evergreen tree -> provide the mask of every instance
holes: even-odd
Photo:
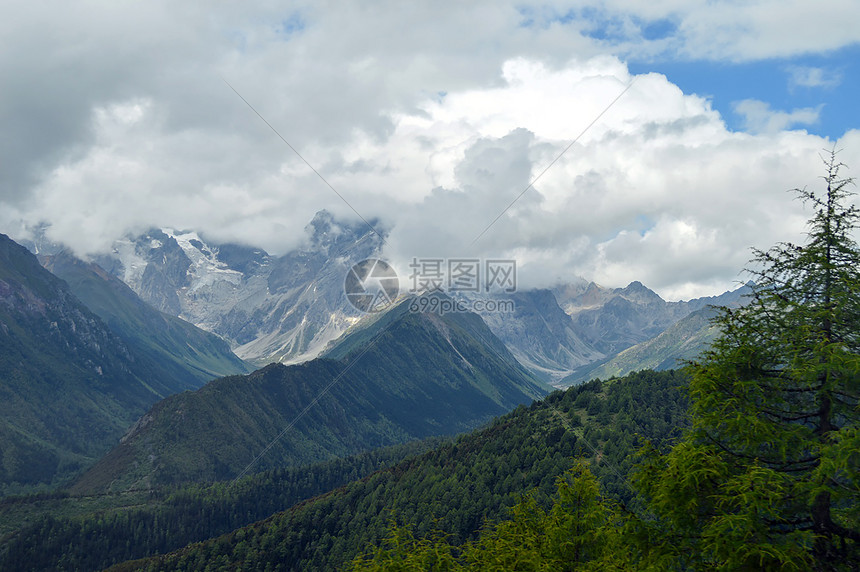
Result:
[[[355,558],[352,563],[354,570],[390,571],[419,570],[456,571],[468,570],[553,571],[582,570],[620,571],[637,569],[630,551],[622,538],[623,520],[612,502],[607,501],[600,495],[598,483],[585,462],[577,462],[574,467],[556,480],[556,494],[551,507],[548,511],[541,507],[533,494],[528,494],[511,509],[510,519],[485,527],[477,539],[458,546],[451,544],[451,538],[438,531],[418,540],[409,528],[402,528],[393,523],[384,542],[369,554]]]
[[[749,304],[741,309],[723,309],[716,321],[723,334],[691,368],[692,428],[667,456],[649,455],[636,476],[639,489],[648,498],[658,525],[650,530],[648,545],[655,562],[697,569],[791,569],[846,570],[860,567],[860,302],[860,252],[851,235],[857,227],[858,210],[849,204],[851,179],[839,175],[844,166],[832,151],[826,159],[825,193],[795,189],[800,198],[815,209],[803,247],[783,242],[767,251],[754,251],[752,274],[757,284]]]

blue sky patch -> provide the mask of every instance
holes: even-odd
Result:
[[[651,41],[658,40],[670,37],[676,34],[678,29],[677,23],[669,19],[663,19],[641,24],[641,33],[644,39]]]
[[[796,124],[789,127],[835,139],[841,137],[847,130],[860,128],[860,111],[856,103],[860,87],[860,46],[855,45],[830,53],[779,59],[772,59],[746,63],[727,63],[707,61],[682,61],[661,60],[646,63],[633,61],[628,62],[631,73],[637,74],[656,72],[663,74],[687,94],[696,94],[710,99],[714,108],[720,112],[730,129],[738,131],[747,130],[746,117],[734,109],[738,102],[751,99],[766,102],[772,111],[789,113],[801,109],[817,109],[819,114],[817,122],[810,124]]]
[[[306,26],[306,22],[300,13],[294,12],[285,19],[281,21],[280,25],[278,28],[278,32],[286,36],[289,36],[302,31]]]

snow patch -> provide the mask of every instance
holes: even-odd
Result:
[[[224,281],[238,287],[242,282],[243,274],[231,269],[217,258],[217,249],[204,243],[196,232],[181,233],[169,228],[161,228],[162,232],[175,240],[191,262],[188,272],[191,283],[189,290],[193,292],[203,288],[212,287],[216,282]],[[194,243],[203,244],[204,248],[198,248]]]
[[[137,246],[135,242],[127,238],[115,241],[113,248],[113,253],[119,260],[121,264],[123,273],[122,280],[134,290],[139,292],[144,272],[148,263],[146,259],[137,252]]]

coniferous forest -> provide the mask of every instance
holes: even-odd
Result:
[[[636,452],[647,440],[665,449],[685,424],[687,377],[682,372],[643,372],[608,382],[595,381],[551,395],[529,407],[522,406],[480,430],[416,455],[421,443],[407,448],[395,448],[301,470],[262,473],[236,482],[188,487],[156,493],[157,498],[65,518],[37,515],[29,526],[7,538],[0,556],[0,568],[37,563],[45,568],[100,569],[124,561],[182,548],[177,552],[148,561],[119,565],[118,569],[191,569],[232,566],[236,569],[329,569],[342,566],[385,537],[393,524],[409,528],[422,537],[442,530],[460,543],[474,538],[486,523],[502,520],[528,490],[544,505],[550,504],[557,480],[574,465],[576,459],[589,460],[607,492],[621,502],[636,502],[627,477]],[[181,547],[222,533],[226,534],[203,544]],[[11,515],[16,503],[7,500],[4,510]],[[36,501],[20,498],[20,505]]]

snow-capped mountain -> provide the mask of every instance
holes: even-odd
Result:
[[[123,280],[145,300],[160,310],[179,316],[202,328],[222,336],[233,344],[235,353],[245,360],[260,364],[274,362],[289,363],[313,358],[332,340],[340,336],[359,317],[343,294],[343,281],[349,268],[355,263],[378,253],[381,239],[363,224],[353,226],[335,221],[331,214],[321,210],[306,228],[308,239],[306,246],[279,257],[270,255],[263,250],[235,244],[218,244],[206,240],[195,232],[161,228],[140,236],[117,241],[112,253],[98,258],[98,264]]]
[[[320,211],[306,228],[307,244],[282,256],[273,256],[261,249],[235,244],[217,244],[194,232],[164,228],[116,241],[112,253],[95,258],[95,262],[130,286],[142,298],[160,310],[182,318],[229,341],[234,352],[243,359],[260,366],[271,362],[294,363],[314,358],[363,316],[351,305],[344,292],[344,280],[353,264],[380,255],[382,239],[364,224],[350,224],[335,220],[329,212]],[[480,312],[483,319],[523,365],[546,382],[555,383],[589,364],[601,362],[630,347],[652,339],[683,318],[707,305],[733,302],[740,294],[727,293],[720,297],[668,303],[638,281],[623,288],[607,289],[585,279],[548,290],[532,290],[491,296],[514,301],[515,311],[506,313]],[[29,248],[45,253],[58,246],[36,240]]]

